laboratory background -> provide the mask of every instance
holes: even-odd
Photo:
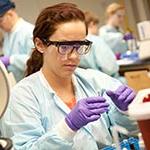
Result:
[[[0,150],[150,150],[150,46],[150,0],[0,0]]]

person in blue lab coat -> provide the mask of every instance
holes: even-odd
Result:
[[[7,110],[1,121],[1,131],[3,136],[10,137],[12,138],[15,150],[47,150],[51,149],[56,150],[97,150],[105,145],[111,145],[113,142],[110,127],[116,124],[126,127],[130,131],[136,130],[136,126],[125,113],[128,109],[128,105],[132,102],[135,96],[134,91],[130,88],[121,84],[120,82],[101,72],[88,69],[88,70],[77,68],[80,60],[80,56],[88,53],[92,42],[86,40],[87,31],[84,14],[76,5],[69,3],[60,3],[46,8],[41,12],[36,21],[33,36],[35,47],[30,58],[27,63],[27,77],[18,83],[13,89],[10,98],[10,102]]]
[[[81,58],[80,62],[79,67],[87,69],[87,68],[96,69],[94,70],[99,70],[109,75],[118,79],[122,82],[125,83],[125,79],[123,77],[119,76],[119,67],[117,63],[117,61],[115,55],[112,51],[110,47],[108,45],[104,40],[104,39],[98,36],[97,37],[98,31],[99,18],[92,12],[88,11],[84,12],[85,16],[86,23],[88,27],[88,35],[86,38],[91,41],[93,42],[92,45],[90,52],[86,55],[81,57]]]
[[[117,56],[122,53],[126,52],[128,48],[127,45],[127,44],[123,38],[124,38],[124,35],[122,31],[121,27],[124,21],[125,11],[125,7],[122,5],[115,3],[113,3],[109,5],[106,10],[107,24],[103,26],[99,29],[99,34],[108,44],[116,55]]]
[[[33,44],[32,38],[33,36],[33,30],[34,26],[26,21],[22,18],[19,17],[15,9],[15,3],[9,0],[0,0],[0,27],[4,32],[4,40],[2,49],[3,51],[4,56],[0,57],[0,59],[4,64],[7,67],[8,71],[13,73],[15,77],[16,80],[18,81],[24,77],[24,74],[26,65],[25,65],[28,58],[34,45]]]
[[[90,68],[98,70],[100,70],[105,73],[111,76],[116,76],[116,74],[118,74],[119,67],[118,67],[115,56],[111,49],[110,48],[106,43],[101,37],[97,36],[98,32],[98,30],[99,18],[92,12],[87,11],[83,14],[85,14],[85,17],[86,23],[88,27],[88,34],[87,39],[93,42],[92,45],[90,52],[86,55],[81,57],[80,64],[79,66],[83,68]]]

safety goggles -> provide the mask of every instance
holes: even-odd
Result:
[[[87,54],[89,51],[91,47],[92,43],[92,42],[88,40],[80,41],[52,41],[44,39],[43,42],[48,46],[53,45],[57,47],[58,49],[58,53],[60,53],[62,55],[70,54],[71,53],[75,50],[77,54],[82,55]]]

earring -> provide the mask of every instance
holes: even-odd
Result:
[[[43,54],[44,52],[45,51],[39,50],[39,52]]]
[[[45,52],[41,49],[35,48],[36,50],[42,54]]]

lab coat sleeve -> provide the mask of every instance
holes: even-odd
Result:
[[[118,41],[122,41],[123,40],[123,34],[121,32],[116,32],[114,33],[114,32],[108,31],[105,28],[100,28],[99,33],[100,36],[102,36],[106,38],[106,40],[108,40],[108,41],[113,41],[114,42],[114,44],[117,44],[118,43]],[[116,42],[116,43],[115,43]]]
[[[122,83],[118,81],[118,80],[111,77],[101,72],[89,69],[86,70],[89,70],[89,73],[86,73],[88,77],[89,74],[94,77],[92,78],[93,84],[96,90],[97,91],[101,92],[101,90],[105,91],[103,97],[105,97],[105,98],[110,105],[109,109],[108,116],[110,119],[112,125],[119,125],[125,127],[127,130],[132,131],[137,131],[137,123],[130,118],[129,116],[124,113],[120,111],[119,110],[115,105],[109,96],[107,96],[106,92],[107,90],[111,90],[115,91]],[[89,80],[90,82],[90,79]]]
[[[138,131],[137,122],[133,120],[128,116],[126,112],[123,112],[118,109],[112,102],[110,99],[111,103],[110,101],[110,106],[111,104],[110,109],[108,113],[108,116],[110,119],[112,126],[117,125],[118,125],[125,128],[131,133],[133,133],[133,134]],[[109,97],[106,96],[108,101]]]
[[[110,119],[112,126],[117,125],[121,126],[125,128],[130,132],[136,132],[138,130],[137,123],[138,122],[133,121],[127,114],[127,112],[120,111],[117,107],[113,102],[110,97],[106,94],[106,91],[104,94],[104,96],[110,105],[110,109],[108,113],[108,116]],[[121,84],[122,86],[122,83],[116,79],[115,79],[111,77],[107,76],[107,78],[106,76],[104,80],[103,78],[103,89],[107,90],[105,91],[109,90],[115,91]]]
[[[113,102],[110,97],[106,94],[106,93],[105,91],[104,96],[110,105],[110,109],[108,113],[108,118],[109,116],[112,125],[117,125],[121,126],[125,128],[129,131],[132,132],[132,131],[136,132],[138,130],[137,126],[137,122],[133,121],[127,114],[126,112],[120,111],[117,107]],[[103,88],[106,90],[110,90],[115,91],[118,87],[122,85],[122,83],[116,79],[112,78],[113,77],[106,76],[104,80],[103,78]]]
[[[12,138],[15,150],[47,150],[51,149],[56,150],[70,150],[72,147],[73,142],[73,137],[75,134],[66,124],[64,120],[61,121],[53,127],[47,131],[46,132],[44,128],[42,125],[42,115],[40,112],[40,107],[38,101],[34,95],[31,89],[27,89],[20,87],[12,91],[10,102],[10,103],[3,120],[3,129],[4,135],[8,137],[8,136]],[[51,115],[53,114],[48,114]]]
[[[11,56],[10,59],[10,64],[18,68],[19,70],[24,71],[26,66],[26,63],[29,58],[29,55],[25,54],[15,54]]]
[[[97,67],[101,69],[101,71],[111,76],[112,76],[118,73],[119,68],[116,60],[115,56],[112,51],[106,43],[101,39],[100,38],[99,42],[96,43],[92,46],[96,47],[94,49],[94,59],[96,62]]]
[[[22,52],[18,54],[12,54],[10,57],[10,64],[14,66],[22,71],[24,71],[26,66],[26,63],[30,56],[32,49],[33,47],[34,49],[34,46],[33,41],[31,36],[27,35],[26,36],[24,40],[24,42],[20,43],[21,45],[20,47],[23,49],[21,50]]]
[[[118,47],[118,49],[125,50],[123,51],[127,50],[127,45],[125,41],[123,39],[123,34],[120,32],[114,32],[108,31],[104,28],[101,28],[99,31],[99,36],[103,38],[104,38],[105,41],[109,44],[111,48]]]

